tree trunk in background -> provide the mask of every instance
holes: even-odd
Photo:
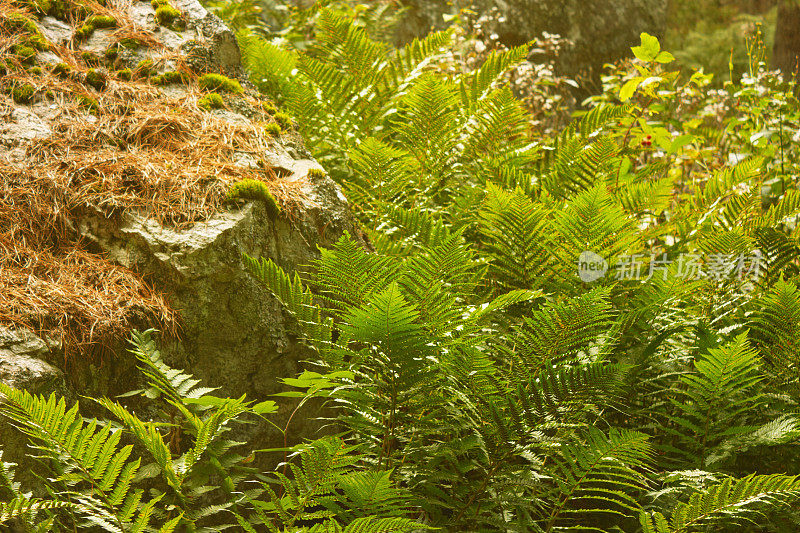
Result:
[[[775,36],[772,58],[772,67],[780,69],[784,75],[785,79],[796,76],[798,69],[798,59],[800,55],[800,3],[796,0],[782,1],[778,8]]]

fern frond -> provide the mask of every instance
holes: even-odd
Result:
[[[609,289],[597,288],[581,296],[558,303],[550,303],[525,318],[523,324],[519,329],[520,345],[519,353],[523,363],[534,372],[545,366],[575,358],[581,350],[587,353],[592,345],[599,346],[604,338],[612,336],[612,314],[609,299]]]
[[[645,513],[640,514],[640,522],[646,532],[665,533],[686,533],[703,530],[718,521],[738,521],[747,520],[749,516],[760,512],[753,508],[760,504],[784,502],[796,499],[800,494],[800,481],[796,476],[774,475],[752,475],[738,480],[730,478],[703,491],[692,494],[688,503],[680,503],[673,512],[668,525],[663,515],[657,512],[649,516]]]
[[[0,394],[4,399],[4,403],[0,404],[0,413],[10,419],[19,429],[37,442],[37,447],[55,460],[63,469],[57,480],[70,489],[65,492],[82,505],[93,509],[85,517],[90,520],[96,520],[113,530],[122,531],[130,519],[122,513],[127,501],[138,497],[136,491],[131,492],[133,477],[142,460],[128,461],[133,449],[132,445],[120,446],[121,432],[107,425],[99,428],[96,421],[84,422],[78,411],[78,403],[68,410],[64,398],[57,400],[54,394],[47,399],[17,390],[0,383]],[[85,495],[75,489],[86,491]]]
[[[795,284],[780,279],[770,291],[758,300],[759,306],[752,318],[752,330],[756,345],[769,363],[779,368],[795,368],[800,362],[800,312],[800,292]]]
[[[414,531],[431,530],[431,527],[416,521],[404,518],[391,518],[365,517],[352,522],[344,529],[344,533],[410,533]]]
[[[368,253],[345,232],[332,249],[322,249],[321,258],[316,262],[317,274],[315,282],[323,299],[333,307],[335,311],[341,312],[352,306],[356,307],[362,305],[370,295],[385,288],[391,281],[396,280],[399,274],[399,266],[393,258],[384,257]]]
[[[564,446],[557,462],[557,472],[555,479],[558,488],[556,503],[550,512],[545,528],[546,532],[584,529],[577,521],[582,513],[607,513],[627,515],[633,514],[640,509],[634,494],[647,486],[647,480],[640,470],[646,467],[651,460],[652,452],[647,435],[634,431],[612,429],[607,435],[595,428],[589,428],[585,440]]]
[[[462,77],[459,84],[459,89],[461,105],[468,110],[472,109],[491,92],[495,84],[503,73],[516,64],[524,60],[527,56],[529,45],[522,45],[508,50],[491,52],[479,69]]]
[[[487,253],[492,260],[490,271],[493,277],[508,287],[528,289],[540,285],[545,279],[545,273],[551,261],[547,221],[549,212],[534,202],[519,189],[509,193],[489,183],[485,204],[480,213],[480,230],[484,240]]]
[[[154,330],[141,331],[133,330],[130,341],[132,347],[131,351],[139,362],[139,369],[144,375],[152,391],[145,393],[152,398],[160,394],[170,401],[180,403],[187,398],[198,398],[218,389],[215,388],[196,387],[201,382],[180,370],[174,369],[165,364],[153,336]]]
[[[330,342],[332,334],[332,329],[330,321],[323,319],[320,308],[314,303],[313,295],[308,287],[304,285],[297,273],[292,277],[273,261],[265,258],[257,259],[244,255],[243,259],[247,268],[278,300],[284,307],[297,321],[306,340],[309,345],[319,351],[325,343]]]
[[[0,525],[16,519],[20,519],[34,527],[39,527],[35,522],[38,514],[43,511],[68,508],[72,508],[77,509],[77,505],[68,501],[48,500],[43,500],[35,498],[30,498],[23,495],[20,495],[6,502],[0,502]]]
[[[679,392],[680,398],[670,399],[677,413],[669,418],[676,426],[675,430],[668,430],[678,435],[681,443],[674,451],[691,464],[704,469],[711,451],[726,437],[753,430],[741,423],[746,413],[751,412],[763,400],[753,387],[763,378],[757,370],[759,364],[757,353],[749,345],[745,333],[730,343],[718,348],[713,348],[705,355],[695,361],[695,373],[681,376],[680,380],[687,389]]]

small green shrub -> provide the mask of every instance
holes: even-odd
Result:
[[[101,71],[96,69],[90,69],[86,74],[85,80],[86,84],[87,84],[99,91],[101,91],[105,88],[106,84],[106,78],[105,74]]]
[[[201,97],[198,101],[198,105],[199,107],[208,111],[215,109],[224,108],[224,101],[221,95],[217,93],[209,93]]]
[[[275,218],[280,214],[281,210],[274,197],[265,183],[261,181],[252,179],[244,179],[234,184],[228,192],[227,199],[230,200],[240,199],[259,200],[264,202],[270,217]]]
[[[243,89],[238,81],[229,78],[223,75],[214,73],[209,73],[202,76],[198,79],[198,84],[200,88],[206,90],[233,93],[242,93]]]

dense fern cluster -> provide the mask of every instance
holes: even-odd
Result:
[[[314,154],[351,199],[376,252],[366,251],[347,233],[300,277],[263,258],[245,258],[249,269],[283,304],[315,358],[305,373],[283,379],[292,396],[322,399],[335,407],[337,435],[296,447],[275,473],[248,470],[246,447],[224,439],[226,427],[248,417],[259,422],[275,405],[214,397],[189,376],[164,365],[147,333],[133,337],[151,398],[171,423],[143,421],[116,401],[98,400],[116,422],[84,422],[63,400],[40,398],[4,387],[2,412],[27,434],[55,469],[44,491],[24,492],[4,462],[0,482],[0,521],[97,527],[113,531],[219,530],[225,523],[244,531],[502,531],[549,532],[578,530],[635,532],[796,531],[800,521],[792,505],[800,495],[797,399],[800,302],[796,218],[799,213],[797,146],[784,131],[797,130],[800,107],[785,84],[756,65],[743,83],[712,91],[702,72],[682,78],[654,38],[643,33],[634,68],[607,76],[607,91],[552,138],[530,128],[529,114],[504,81],[503,72],[526,57],[527,47],[492,53],[476,71],[452,73],[440,65],[451,34],[442,31],[396,50],[332,8],[313,12],[314,39],[303,54],[243,33],[241,41],[253,80],[291,113]]]

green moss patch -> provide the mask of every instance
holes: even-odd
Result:
[[[307,173],[307,178],[312,180],[316,180],[324,178],[327,174],[323,169],[317,168],[310,168]]]
[[[282,130],[279,124],[272,122],[274,123],[269,123],[264,126],[264,132],[272,136],[277,136],[281,134]]]
[[[117,79],[124,81],[130,81],[132,78],[132,72],[130,68],[126,68],[116,72],[116,75]]]
[[[67,64],[62,62],[57,64],[53,67],[51,72],[55,75],[61,78],[68,78],[72,73],[72,67]]]
[[[134,70],[139,77],[148,77],[152,75],[156,72],[152,59],[144,59],[139,62]]]
[[[25,104],[29,103],[32,99],[35,93],[35,89],[32,85],[28,84],[20,84],[14,86],[11,90],[11,95],[14,101],[19,104]]]
[[[179,11],[173,7],[169,5],[162,5],[156,9],[155,15],[157,20],[161,25],[168,26],[172,25],[181,16]]]
[[[92,113],[96,113],[99,109],[99,105],[97,100],[88,96],[84,95],[77,95],[76,98],[78,102],[81,107],[86,109]]]
[[[98,56],[92,52],[86,51],[81,53],[81,58],[89,67],[100,66],[102,63],[102,59]]]
[[[278,112],[278,110],[276,106],[271,102],[266,101],[262,101],[261,106],[263,111],[268,114],[273,115]]]
[[[243,92],[243,88],[238,81],[229,78],[223,75],[214,73],[209,73],[202,76],[198,79],[198,84],[201,89],[211,91],[233,93],[237,94]]]
[[[116,19],[114,17],[105,15],[97,15],[87,18],[83,25],[75,32],[74,37],[79,40],[85,40],[89,38],[96,29],[100,29],[116,27],[117,23]]]
[[[7,15],[0,15],[0,22],[9,32],[18,34],[22,37],[20,41],[12,47],[12,52],[21,56],[30,57],[29,50],[39,51],[43,51],[49,48],[49,43],[39,30],[35,22],[30,18],[19,13],[11,13]]]
[[[152,77],[150,80],[154,85],[162,86],[172,84],[181,84],[186,82],[188,77],[186,74],[173,71],[169,71],[157,76]]]
[[[123,48],[131,50],[135,50],[141,47],[142,43],[137,39],[128,37],[129,38],[124,38],[120,40],[117,44]]]
[[[13,54],[15,54],[21,62],[26,63],[32,63],[36,57],[38,52],[35,48],[25,45],[21,44],[17,44],[12,46],[11,50]]]
[[[261,181],[252,179],[245,179],[236,183],[228,190],[227,200],[246,199],[263,201],[271,218],[275,218],[282,212],[274,197],[265,183]]]
[[[91,86],[97,90],[101,91],[105,88],[106,84],[106,75],[102,71],[95,69],[90,69],[86,74],[85,80],[86,84]]]
[[[215,109],[224,108],[224,101],[221,95],[217,93],[209,93],[201,97],[198,101],[198,105],[199,107],[208,111]]]
[[[117,23],[116,19],[113,16],[101,15],[90,16],[85,22],[85,25],[91,25],[95,29],[100,29],[116,27]]]
[[[293,124],[291,116],[286,113],[282,112],[277,112],[279,113],[275,113],[273,117],[283,130],[287,130],[292,128]]]

